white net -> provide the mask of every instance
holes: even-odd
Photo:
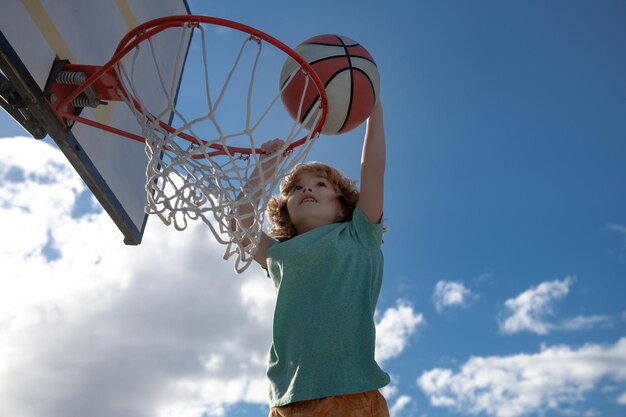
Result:
[[[237,272],[243,272],[252,262],[263,232],[265,207],[278,183],[296,164],[303,161],[317,137],[287,116],[281,102],[277,78],[286,55],[271,45],[247,34],[229,61],[222,49],[226,47],[220,29],[198,25],[167,30],[141,43],[115,67],[120,82],[128,94],[127,103],[141,125],[146,145],[145,149],[149,160],[146,171],[147,213],[156,215],[166,224],[183,231],[191,221],[200,219],[206,224],[217,241],[225,245],[224,259],[235,257],[234,265]],[[280,151],[268,156],[258,149],[262,142],[279,137],[285,143]],[[184,60],[186,78],[179,84],[178,73],[166,78],[163,74],[172,73],[171,68],[181,67]],[[317,105],[303,124],[316,123],[323,113]],[[269,173],[258,167],[274,157],[276,169]],[[159,42],[178,45],[178,49],[164,51]],[[290,149],[291,144],[304,139],[304,144]],[[274,85],[256,80],[268,80],[275,80]],[[184,99],[176,100],[179,90]],[[193,32],[190,51],[186,51]],[[235,37],[234,30],[226,34]],[[272,50],[265,54],[264,47]]]

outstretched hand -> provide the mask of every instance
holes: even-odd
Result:
[[[246,204],[239,204],[238,214],[239,220],[239,227],[234,219],[231,222],[231,230],[235,231],[238,227],[249,228],[253,222],[253,214],[269,178],[273,176],[276,169],[283,159],[285,141],[278,139],[274,139],[263,143],[260,147],[262,152],[257,152],[258,158],[258,163],[248,178],[243,181],[241,191],[236,200],[240,200],[246,197]],[[244,246],[250,241],[244,240]]]
[[[272,175],[274,171],[283,158],[283,153],[284,141],[280,139],[274,139],[266,142],[261,145],[261,149],[264,153],[259,156],[261,168],[264,176]]]

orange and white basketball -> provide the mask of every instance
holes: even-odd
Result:
[[[369,117],[378,98],[380,82],[377,66],[371,54],[357,42],[345,36],[327,34],[313,37],[300,44],[295,50],[300,56],[306,60],[318,75],[324,85],[328,100],[328,116],[321,130],[325,134],[341,134],[354,129]],[[306,92],[304,92],[306,77],[293,59],[289,58],[283,66],[280,78],[281,98],[289,114],[296,120],[300,109],[299,122],[304,122],[306,127],[311,129],[314,121],[306,119],[318,105],[319,95],[312,81],[306,86]]]

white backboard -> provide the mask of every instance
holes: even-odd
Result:
[[[0,60],[2,76],[29,106],[9,106],[8,93],[3,95],[3,107],[34,136],[41,138],[47,133],[56,142],[123,234],[126,244],[140,244],[147,217],[144,211],[146,199],[145,182],[146,157],[143,144],[78,123],[66,132],[59,122],[56,126],[43,102],[43,93],[55,60],[66,60],[74,64],[102,65],[110,59],[118,43],[126,33],[143,22],[162,16],[190,14],[185,0],[102,0],[96,1],[74,0],[11,0],[3,3],[0,19]],[[112,102],[94,109],[84,108],[83,114],[96,121],[117,126],[134,133],[140,133],[136,120],[123,102]],[[181,77],[182,66],[170,68],[172,77]],[[169,45],[156,45],[165,49]]]

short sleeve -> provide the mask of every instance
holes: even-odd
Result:
[[[380,247],[382,243],[383,227],[382,223],[372,223],[367,217],[358,204],[357,204],[353,213],[353,217],[350,223],[350,228],[355,237],[365,245],[369,247],[376,248]]]

